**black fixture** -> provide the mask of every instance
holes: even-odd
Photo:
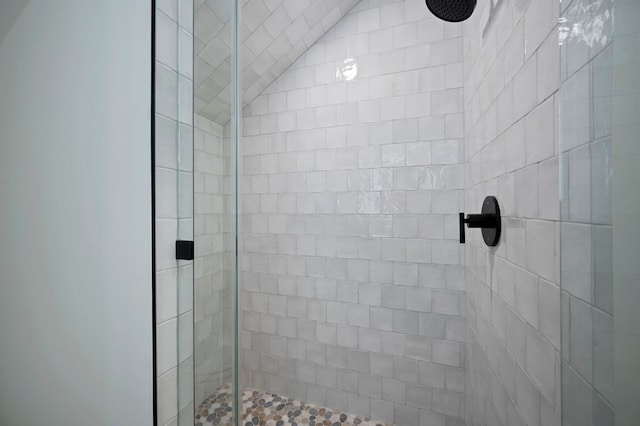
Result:
[[[480,214],[470,214],[465,217],[465,213],[459,213],[459,221],[460,243],[465,243],[465,223],[470,228],[481,228],[484,242],[491,247],[498,245],[501,232],[501,222],[500,209],[497,200],[494,196],[487,196],[484,201]]]
[[[176,240],[176,259],[181,260],[194,260],[194,241],[180,240]]]
[[[469,18],[472,14],[476,6],[476,0],[426,0],[426,4],[429,10],[438,18],[448,22],[460,22]]]

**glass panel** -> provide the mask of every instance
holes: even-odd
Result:
[[[176,154],[177,162],[177,216],[178,220],[177,239],[182,240],[194,241],[194,159],[193,148],[194,144],[193,115],[193,24],[192,0],[180,0],[173,4],[170,18],[175,21],[177,31],[175,35],[178,101],[177,106],[178,133]],[[177,279],[177,356],[178,368],[177,381],[178,425],[192,425],[194,421],[194,332],[193,324],[195,311],[193,297],[193,289],[195,262],[191,260],[179,260]]]
[[[227,335],[225,350],[227,363],[233,374],[233,393],[234,397],[233,406],[234,424],[239,425],[242,420],[242,402],[241,397],[239,344],[240,310],[238,266],[239,265],[238,248],[239,224],[238,220],[239,204],[239,144],[242,102],[240,95],[240,78],[239,21],[241,6],[239,0],[233,0],[231,5],[232,9],[232,47],[231,52],[232,74],[231,79],[232,83],[231,100],[232,105],[230,127],[226,140],[224,153],[226,161],[225,174],[226,179],[225,186],[225,238],[225,246],[227,250],[225,254],[226,286],[228,297],[227,310],[229,317],[225,330]]]
[[[640,176],[637,166],[640,152],[637,136],[640,129],[638,82],[640,56],[638,52],[640,3],[636,0],[615,2],[604,0],[575,0],[563,5],[560,21],[562,93],[560,126],[562,182],[561,223],[562,353],[562,416],[564,425],[635,425],[640,415],[637,401],[639,345],[637,303],[640,299],[637,259],[639,234],[637,230]]]
[[[234,187],[236,126],[234,96],[237,89],[234,64],[236,60],[235,0],[217,0],[213,1],[196,1],[194,13],[195,30],[194,59],[194,112],[195,122],[194,157],[195,237],[196,245],[193,325],[194,329],[195,359],[194,379],[195,389],[195,422],[210,422],[221,425],[235,424],[236,368],[236,280],[235,219],[236,193]]]
[[[194,315],[193,294],[194,260],[176,260],[174,249],[176,240],[194,241],[194,213],[193,190],[194,181],[193,132],[193,25],[192,1],[188,0],[172,2],[158,2],[155,12],[156,98],[156,217],[158,265],[156,290],[157,300],[158,415],[158,424],[193,424],[194,401],[193,372],[194,355],[193,344],[193,319]]]
[[[177,291],[178,318],[177,325],[178,393],[179,425],[192,425],[194,418],[194,330],[193,326],[194,310],[193,292],[194,274],[194,261],[178,260]],[[194,212],[193,189],[194,185],[193,160],[193,124],[180,123],[178,158],[179,169],[177,186],[178,190],[178,239],[194,241]],[[183,80],[178,83],[181,91],[185,89],[181,85],[191,86],[193,82]],[[192,92],[192,88],[188,87],[187,91]]]
[[[636,0],[616,0],[614,14],[613,83],[612,112],[613,142],[613,253],[612,257],[613,273],[613,310],[614,314],[613,339],[609,338],[606,344],[613,343],[615,348],[613,357],[615,390],[614,395],[615,418],[617,426],[637,424],[640,417],[639,397],[640,393],[640,311],[637,306],[640,299],[640,270],[638,263],[640,248],[640,167],[640,79],[640,2]]]
[[[612,140],[611,117],[612,63],[612,3],[604,1],[581,1],[572,1],[561,13],[561,111],[560,132],[562,193],[561,204],[561,255],[562,363],[561,370],[563,423],[569,425],[613,425],[613,356],[612,333],[613,320],[612,299],[613,290],[611,261],[612,249]]]

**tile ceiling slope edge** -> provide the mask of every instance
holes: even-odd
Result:
[[[241,0],[242,4],[242,16],[240,32],[241,44],[242,88],[243,108],[261,93],[353,8],[361,0]],[[231,12],[229,2],[218,0],[195,0],[195,8],[195,112],[221,125],[225,125],[230,119],[230,38]]]

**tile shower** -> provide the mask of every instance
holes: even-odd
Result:
[[[602,303],[611,295],[606,288],[595,296],[575,294],[570,274],[592,265],[560,264],[561,236],[589,248],[573,230],[588,227],[571,206],[580,201],[581,187],[562,187],[569,197],[560,201],[558,187],[572,183],[561,174],[562,164],[575,164],[580,146],[567,146],[566,135],[580,134],[581,117],[558,119],[562,108],[579,102],[579,79],[611,58],[594,48],[578,63],[572,55],[581,50],[558,47],[559,21],[579,15],[576,11],[604,12],[612,8],[600,1],[575,0],[561,9],[555,0],[480,1],[466,23],[446,23],[432,16],[422,0],[239,0],[238,57],[234,53],[234,11],[230,1],[159,2],[159,15],[179,39],[194,36],[193,72],[173,68],[187,80],[193,78],[193,123],[182,122],[184,132],[193,124],[192,160],[177,142],[180,159],[192,167],[175,168],[194,180],[179,184],[176,204],[193,202],[194,209],[162,220],[193,221],[196,256],[193,264],[173,265],[166,259],[162,271],[168,282],[174,280],[185,305],[161,321],[166,341],[177,338],[166,330],[178,326],[178,341],[193,340],[193,352],[178,343],[177,360],[165,357],[161,378],[177,409],[163,413],[160,424],[394,424],[398,426],[515,425],[561,425],[563,378],[591,393],[604,415],[612,415],[608,383],[588,372],[594,361],[571,357],[567,346],[576,346],[586,352],[592,341],[588,330],[570,326],[588,311],[589,323],[611,325],[611,312]],[[458,212],[477,213],[486,195],[496,195],[502,209],[502,238],[496,248],[484,246],[479,231],[468,231],[465,245],[459,243]],[[606,173],[595,149],[606,143],[606,135],[589,130],[590,173]],[[192,307],[178,270],[194,281]],[[561,55],[575,67],[570,73],[560,75]],[[572,316],[561,322],[561,295]],[[607,226],[598,222],[593,235],[606,238]],[[193,14],[194,25],[179,24],[181,16]],[[158,56],[162,65],[171,68],[171,54]],[[606,280],[609,269],[595,271],[596,279]],[[580,173],[580,167],[565,168],[564,173]],[[233,82],[236,58],[239,86]],[[168,83],[165,92],[181,91]]]
[[[242,341],[243,371],[248,385],[306,401],[405,425],[461,420],[464,401],[464,336],[462,249],[457,240],[457,218],[463,196],[464,168],[462,161],[462,25],[446,25],[426,16],[421,2],[399,2],[385,5],[360,2],[244,109],[240,161],[241,225]]]

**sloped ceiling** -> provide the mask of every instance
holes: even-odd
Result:
[[[356,5],[360,0],[242,0],[240,37],[241,43],[240,53],[243,107],[253,100],[275,80],[281,73],[292,65],[298,58]],[[196,0],[195,23],[195,112],[221,125],[226,124],[230,118],[230,82],[231,8],[228,0]]]

